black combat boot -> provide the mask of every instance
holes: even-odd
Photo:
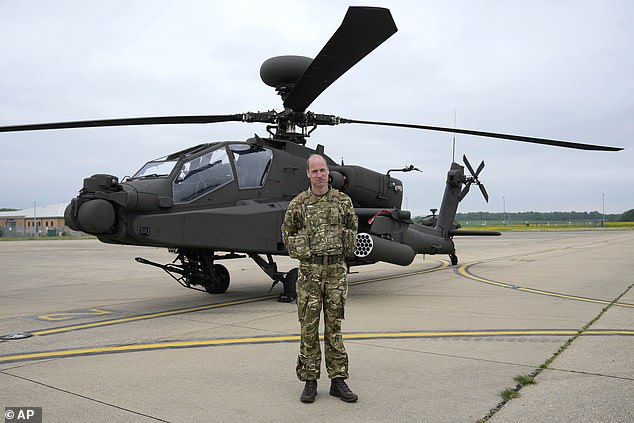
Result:
[[[348,402],[355,402],[358,400],[358,396],[351,391],[343,378],[333,378],[331,381],[331,385],[329,393],[333,396],[338,397],[343,401]]]
[[[317,392],[317,380],[309,380],[305,382],[305,386],[300,398],[300,401],[304,403],[314,403]]]

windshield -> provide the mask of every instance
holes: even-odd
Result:
[[[227,152],[224,147],[216,150],[212,151],[183,163],[176,178],[173,183],[174,202],[179,203],[188,202],[193,200],[224,185],[229,182],[233,181],[233,173]]]
[[[244,144],[231,144],[229,147],[234,155],[239,188],[243,189],[248,188],[258,188],[264,185],[272,160],[272,151],[259,146]]]
[[[132,178],[162,177],[167,177],[171,172],[176,164],[176,160],[167,160],[167,156],[146,163],[137,173],[136,172]]]

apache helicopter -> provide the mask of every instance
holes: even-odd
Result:
[[[462,157],[469,173],[458,163],[451,163],[441,205],[424,224],[413,224],[409,210],[402,210],[403,184],[389,172],[418,170],[411,166],[382,173],[359,166],[338,164],[325,154],[323,146],[307,147],[305,141],[318,126],[348,123],[400,127],[464,134],[587,150],[617,151],[621,148],[487,132],[401,123],[357,120],[310,112],[306,109],[326,88],[397,31],[389,9],[369,7],[350,7],[341,25],[314,59],[301,56],[279,56],[264,61],[260,70],[261,79],[282,97],[284,110],[223,115],[172,116],[131,118],[4,126],[0,132],[131,125],[202,124],[233,121],[266,124],[267,137],[256,136],[245,141],[228,141],[200,144],[148,162],[135,174],[120,181],[116,176],[99,173],[83,180],[83,187],[65,210],[65,222],[70,228],[90,234],[107,243],[168,248],[177,255],[171,264],[161,264],[137,257],[138,262],[161,268],[185,287],[217,294],[228,290],[230,279],[228,269],[217,261],[249,256],[276,283],[281,281],[285,287],[280,302],[294,299],[297,268],[284,272],[279,270],[272,256],[287,255],[280,229],[289,200],[309,186],[305,171],[307,158],[314,153],[323,154],[329,166],[331,185],[351,196],[359,221],[355,255],[346,259],[348,266],[385,262],[406,266],[419,254],[448,254],[453,265],[458,263],[453,237],[461,235],[500,235],[499,231],[462,231],[454,221],[458,205],[472,184],[478,185],[486,201],[489,196],[478,177],[484,166],[483,161],[475,171],[467,159]]]

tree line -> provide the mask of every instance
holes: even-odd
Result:
[[[516,212],[512,213],[492,212],[479,212],[457,213],[456,217],[456,221],[460,222],[467,221],[488,221],[543,222],[566,221],[596,221],[605,219],[606,222],[634,222],[634,208],[621,214],[605,214],[605,216],[600,212],[596,211],[588,212],[578,212],[574,211],[566,212]]]

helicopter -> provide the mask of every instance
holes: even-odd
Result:
[[[307,147],[307,140],[318,127],[345,124],[370,125],[437,131],[596,151],[618,151],[622,148],[497,133],[404,123],[350,119],[307,111],[316,98],[340,77],[398,31],[389,9],[374,7],[349,7],[342,23],[315,58],[300,56],[280,56],[267,59],[260,68],[260,77],[265,84],[275,89],[282,99],[284,109],[221,115],[163,116],[1,126],[0,132],[27,131],[134,125],[203,124],[226,122],[265,123],[267,135],[239,141],[222,141],[199,144],[148,162],[134,175],[122,179],[108,174],[96,174],[84,179],[82,188],[65,210],[66,226],[93,235],[105,243],[167,248],[177,256],[172,263],[161,264],[137,256],[137,262],[162,269],[184,287],[215,294],[225,293],[230,285],[230,272],[218,261],[249,257],[276,283],[282,282],[284,289],[278,300],[290,302],[294,299],[297,268],[280,271],[273,257],[287,255],[280,229],[289,200],[308,187],[305,162],[313,153],[322,154],[329,167],[331,186],[350,196],[360,222],[354,255],[345,259],[348,267],[383,262],[406,266],[419,254],[447,254],[452,265],[459,263],[453,238],[457,236],[497,236],[497,231],[466,231],[454,222],[458,204],[475,184],[488,202],[488,193],[479,178],[484,161],[475,169],[464,155],[462,165],[452,161],[448,170],[444,193],[439,209],[432,209],[432,216],[421,224],[414,223],[410,212],[402,208],[404,184],[390,173],[417,171],[413,165],[383,173],[355,165],[338,164],[325,153],[323,145]]]

